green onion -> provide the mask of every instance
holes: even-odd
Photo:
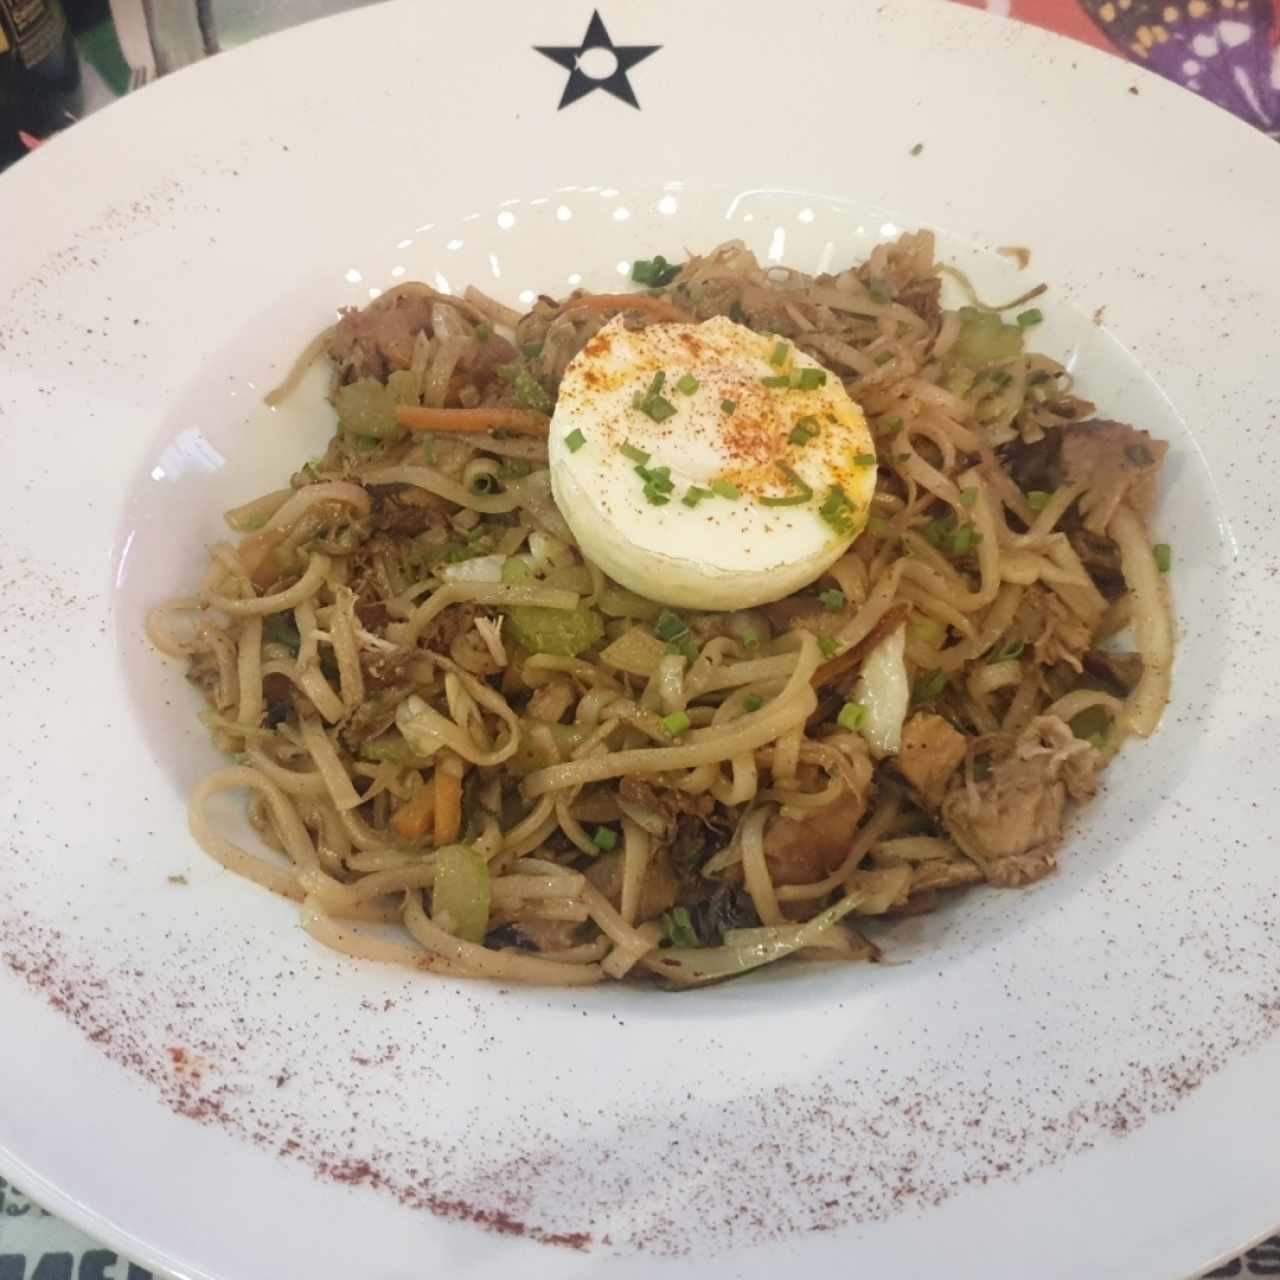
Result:
[[[662,609],[655,623],[654,628],[655,635],[661,640],[669,642],[674,641],[688,632],[688,627],[684,620],[676,613],[668,609]]]
[[[932,702],[941,695],[948,683],[948,678],[945,672],[939,670],[927,674],[924,679],[917,683],[912,692],[912,702],[917,705]]]
[[[761,381],[764,386],[774,388],[788,388],[791,384],[791,378],[787,375],[764,376]]]
[[[826,498],[819,510],[819,514],[823,520],[839,534],[843,536],[852,532],[854,506],[842,488],[837,485],[831,487]]]
[[[1038,512],[1044,510],[1050,501],[1051,495],[1044,491],[1029,491],[1026,496],[1028,505],[1033,511]]]
[[[661,722],[666,732],[672,737],[676,737],[682,734],[690,728],[691,722],[687,713],[683,711],[678,711],[662,718]]]
[[[1044,317],[1041,310],[1037,308],[1031,308],[1019,313],[1016,317],[1016,323],[1022,327],[1030,327],[1038,324],[1042,322]]]
[[[987,662],[991,664],[1012,660],[1020,656],[1025,648],[1025,641],[1020,639],[1007,642],[998,648],[992,650],[987,657]]]
[[[959,500],[962,505],[967,508],[973,507],[976,502],[978,494],[976,487],[961,489],[959,496]]]
[[[498,484],[496,477],[488,473],[479,473],[472,480],[470,486],[471,492],[478,495],[488,494],[497,490]]]
[[[657,255],[653,260],[638,260],[632,265],[631,278],[634,282],[653,288],[660,288],[671,282],[679,272],[681,268],[679,264],[671,264],[661,255]]]
[[[523,344],[520,349],[522,355],[527,359],[533,359],[541,355],[543,348],[543,344],[539,342]]]
[[[858,467],[870,467],[876,465],[877,459],[875,453],[865,452],[860,452],[854,455],[853,464]]]
[[[837,719],[839,726],[851,732],[858,732],[864,725],[868,716],[868,710],[864,705],[852,702],[846,702],[839,713]]]
[[[715,495],[728,500],[738,500],[741,496],[741,491],[739,487],[731,483],[723,481],[713,481],[710,487]]]
[[[845,607],[846,598],[843,592],[837,589],[829,589],[820,592],[817,598],[826,610],[833,613],[838,613]]]
[[[831,658],[842,649],[841,642],[834,636],[823,633],[816,636],[819,648],[825,658]]]
[[[814,437],[816,433],[809,430],[798,422],[788,436],[788,442],[793,445],[802,446],[806,444]]]
[[[638,408],[654,421],[661,423],[674,415],[677,411],[675,405],[662,396],[650,396]]]
[[[972,526],[966,525],[955,530],[951,537],[950,546],[953,555],[962,556],[969,552],[975,544],[977,540]]]
[[[267,522],[267,517],[264,515],[260,515],[247,522],[244,526],[245,530],[251,532],[259,531],[264,528]]]
[[[889,290],[883,282],[878,280],[872,282],[868,289],[868,293],[872,300],[881,304],[889,303],[891,296]]]
[[[786,342],[779,340],[775,345],[769,358],[769,363],[775,367],[782,367],[786,363],[790,350],[790,345]]]
[[[1088,735],[1086,739],[1095,749],[1100,751],[1104,749],[1106,744],[1106,734],[1100,732],[1096,732]]]
[[[919,156],[922,152],[924,148],[924,143],[915,143],[910,150],[910,155],[915,156]]]
[[[620,448],[620,452],[629,460],[639,465],[643,465],[649,461],[651,455],[629,444],[624,442]]]
[[[890,536],[891,530],[889,522],[885,519],[881,517],[871,517],[868,521],[867,526],[873,535],[882,538]]]
[[[792,386],[804,390],[813,390],[825,385],[827,380],[827,372],[821,368],[806,367],[793,371],[790,381]]]
[[[576,428],[566,436],[565,441],[566,446],[571,453],[575,453],[587,442],[583,432]]]
[[[317,457],[309,460],[304,464],[304,468],[313,478],[317,478],[320,469],[323,463],[323,457]],[[425,443],[434,446],[434,440],[429,440]]]
[[[735,401],[728,399],[723,399],[720,406],[722,411],[728,415],[732,415],[735,411],[737,406]]]
[[[874,364],[877,366],[882,366],[890,362],[894,357],[892,352],[888,351],[881,351],[874,356]]]
[[[761,497],[760,501],[762,505],[773,507],[800,505],[810,500],[813,496],[813,490],[794,469],[785,464],[778,464],[778,470],[787,479],[797,486],[799,492],[790,495],[779,497]]]
[[[482,343],[487,342],[492,335],[492,330],[489,325],[481,323],[476,326],[474,333],[475,338]]]
[[[611,851],[616,847],[618,839],[617,833],[611,828],[606,826],[598,826],[592,835],[592,842],[603,851]]]
[[[887,438],[897,434],[904,426],[903,419],[898,416],[894,416],[885,420],[881,425],[877,434]]]
[[[663,942],[671,946],[686,948],[700,946],[700,941],[686,907],[676,907],[661,916],[663,938]]]
[[[691,508],[696,507],[701,500],[713,496],[711,490],[695,486],[690,486],[681,500],[683,504]]]
[[[550,414],[555,406],[550,395],[535,376],[526,368],[520,368],[515,375],[512,386],[517,401],[524,407],[545,414]]]
[[[682,393],[686,395],[691,395],[698,389],[699,381],[690,374],[685,374],[675,384],[677,389]]]
[[[753,712],[759,710],[763,704],[763,700],[759,695],[753,694],[749,694],[744,699],[743,705],[746,712]]]
[[[1162,574],[1170,571],[1172,560],[1172,552],[1171,545],[1162,543],[1153,546],[1153,555],[1157,568]]]
[[[754,629],[750,628],[746,628],[740,634],[741,643],[749,650],[754,650],[760,643],[758,635]]]

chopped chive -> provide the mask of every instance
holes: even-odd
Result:
[[[1017,639],[1006,643],[999,647],[991,650],[986,659],[989,664],[993,664],[1011,660],[1020,656],[1025,648],[1025,640]]]
[[[722,411],[728,415],[732,415],[735,411],[737,406],[735,401],[728,399],[723,399],[720,406]]]
[[[533,359],[541,355],[543,349],[543,345],[540,341],[521,345],[520,352],[527,359]]]
[[[865,452],[860,452],[854,455],[853,463],[856,467],[870,467],[876,465],[877,459],[875,453]]]
[[[739,487],[731,483],[723,481],[714,481],[710,486],[712,491],[715,495],[728,500],[738,500],[741,496],[741,491]]]
[[[653,376],[646,392],[646,397],[659,395],[664,388],[666,376],[665,371],[659,370]]]
[[[829,589],[820,592],[817,598],[826,610],[833,613],[838,613],[845,607],[846,598],[843,592],[837,589]]]
[[[827,372],[823,369],[811,367],[806,367],[792,372],[791,384],[802,390],[813,390],[825,385],[827,381]]]
[[[966,525],[954,531],[950,541],[950,549],[953,555],[962,556],[968,553],[976,543],[977,539],[972,526]]]
[[[1100,731],[1088,735],[1085,740],[1097,750],[1101,751],[1105,748],[1106,742],[1106,734]]]
[[[1047,506],[1050,500],[1051,495],[1044,491],[1031,491],[1026,494],[1028,506],[1034,511],[1038,512],[1044,510]]]
[[[779,340],[775,345],[769,357],[769,363],[775,367],[782,367],[786,363],[790,350],[790,345],[786,342]]]
[[[661,423],[675,414],[677,410],[674,404],[660,395],[655,395],[647,398],[639,409],[654,421]]]
[[[700,940],[686,907],[676,907],[661,916],[662,933],[662,944],[682,948],[692,948],[700,946]]]
[[[661,640],[669,642],[673,641],[688,633],[688,627],[684,620],[675,612],[664,608],[660,613],[655,623],[654,628],[655,635]]]
[[[620,451],[624,457],[636,464],[642,465],[648,462],[652,455],[624,442],[620,447]]]
[[[882,281],[873,281],[868,288],[868,293],[872,300],[881,304],[889,303],[891,296],[889,290]]]
[[[882,366],[890,362],[894,357],[892,352],[888,351],[880,351],[874,358],[875,365]]]
[[[685,374],[675,384],[677,389],[682,393],[686,395],[691,395],[698,389],[699,381],[690,374]]]
[[[802,446],[806,444],[813,438],[816,433],[809,430],[798,422],[788,436],[788,442],[793,445]]]
[[[919,142],[910,147],[910,155],[914,156],[918,156],[923,152],[924,144]]]
[[[1038,324],[1043,321],[1043,315],[1041,310],[1037,308],[1030,308],[1018,314],[1016,318],[1016,323],[1022,327],[1030,327]]]
[[[690,486],[681,500],[683,504],[691,508],[696,507],[701,500],[713,496],[711,490],[695,486]]]
[[[970,487],[961,490],[959,496],[959,500],[962,505],[967,508],[973,507],[976,502],[978,496],[976,487]]]
[[[938,698],[947,686],[948,678],[944,671],[933,671],[918,682],[912,692],[912,701],[917,705],[932,702]]]
[[[632,265],[631,278],[634,282],[654,288],[660,288],[671,282],[679,272],[681,268],[679,264],[671,264],[660,254],[651,260],[638,260]]]
[[[787,479],[797,487],[798,492],[789,495],[778,497],[761,497],[760,501],[762,505],[773,507],[799,505],[808,501],[813,497],[813,490],[794,469],[785,464],[778,464],[778,470]]]
[[[498,482],[496,476],[486,473],[478,473],[472,480],[470,484],[471,493],[482,495],[498,491]]]
[[[864,725],[868,716],[868,710],[862,703],[846,702],[843,706],[837,718],[838,725],[850,732],[858,732]]]
[[[758,647],[760,642],[758,635],[754,629],[750,628],[746,628],[740,634],[741,643],[749,650],[753,650]]]
[[[868,521],[867,527],[875,536],[883,538],[890,536],[891,531],[889,523],[887,520],[881,517],[871,517]]]
[[[594,832],[592,838],[593,844],[603,851],[611,851],[616,847],[618,839],[617,833],[612,828],[605,826],[598,826]]]
[[[829,491],[827,496],[819,510],[820,517],[839,534],[843,536],[852,533],[854,505],[840,486],[834,484]]]
[[[786,388],[791,386],[791,378],[787,375],[764,376],[761,381],[764,386],[774,388]]]
[[[842,647],[841,642],[834,636],[824,633],[817,635],[817,643],[824,657],[829,659],[837,654]]]
[[[902,430],[904,424],[902,418],[898,416],[894,416],[885,420],[880,426],[878,434],[886,438],[895,435]]]
[[[571,453],[576,453],[587,442],[583,432],[576,428],[565,437],[565,444]]]
[[[759,695],[753,694],[749,694],[744,699],[743,705],[746,712],[753,712],[760,709],[763,704],[763,700]]]
[[[1158,570],[1163,574],[1170,572],[1172,560],[1172,552],[1171,545],[1162,543],[1153,546],[1153,557]]]
[[[691,722],[687,713],[683,711],[678,711],[662,718],[661,723],[668,734],[673,737],[679,736],[689,729]]]
[[[649,503],[656,506],[667,505],[670,500],[668,497],[647,488],[644,492],[644,496]]]

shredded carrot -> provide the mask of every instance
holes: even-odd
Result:
[[[422,787],[404,804],[395,813],[391,819],[391,825],[398,835],[408,841],[419,841],[426,835],[434,812],[436,798],[434,786],[427,784]]]
[[[438,767],[434,773],[434,840],[438,846],[456,841],[461,829],[461,799],[462,795],[461,778],[444,767]]]
[[[417,431],[480,432],[496,429],[503,429],[531,435],[546,436],[550,421],[546,416],[529,410],[499,407],[455,408],[436,408],[413,406],[398,406],[395,412],[398,424],[408,429]]]
[[[245,537],[237,547],[237,555],[244,571],[256,587],[264,590],[279,577],[280,571],[277,550],[287,534],[284,529],[265,529]]]
[[[601,294],[587,295],[571,300],[562,307],[562,315],[578,310],[599,310],[642,311],[647,312],[655,318],[679,323],[694,323],[694,318],[665,298],[655,298],[643,293],[628,294]]]

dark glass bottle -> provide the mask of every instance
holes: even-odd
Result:
[[[65,126],[80,110],[80,69],[76,48],[58,0],[0,0],[0,169],[26,153],[19,136],[21,130],[41,139]]]

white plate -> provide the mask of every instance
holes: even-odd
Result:
[[[1276,914],[1276,394],[1280,169],[1273,145],[1189,94],[1075,44],[937,3],[702,7],[659,0],[603,10],[618,43],[663,46],[629,73],[641,110],[598,91],[557,112],[566,73],[531,46],[576,44],[590,13],[580,5],[387,6],[300,29],[174,76],[77,127],[0,181],[0,413],[5,494],[0,563],[6,749],[0,761],[0,1168],[52,1208],[143,1261],[202,1278],[465,1275],[760,1275],[811,1264],[886,1276],[1175,1276],[1206,1266],[1280,1220],[1280,960]],[[916,224],[941,228],[944,250],[997,288],[1052,281],[1040,343],[1077,363],[1087,394],[1173,440],[1162,510],[1182,631],[1173,705],[1155,741],[1129,749],[1071,841],[1060,875],[1024,893],[977,893],[894,944],[908,965],[783,976],[675,997],[612,988],[576,994],[463,986],[345,960],[312,945],[289,906],[214,867],[186,835],[183,796],[211,759],[181,675],[145,648],[142,609],[192,579],[220,509],[273,483],[325,433],[324,417],[264,419],[256,398],[333,309],[403,277],[478,283],[500,296],[614,282],[632,257],[743,236],[761,253],[810,268]],[[1032,245],[1028,274],[988,250]]]

